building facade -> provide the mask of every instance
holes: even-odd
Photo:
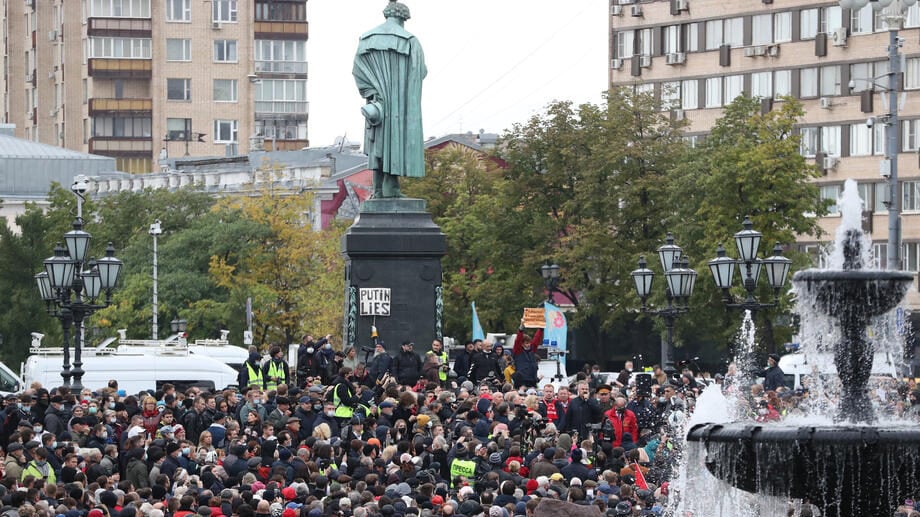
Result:
[[[138,173],[154,171],[160,154],[211,156],[248,152],[250,136],[261,135],[273,149],[299,149],[308,145],[307,58],[308,25],[305,0],[81,0],[4,0],[3,29],[6,61],[4,122],[16,124],[16,137],[115,158],[119,170]]]
[[[881,165],[885,152],[888,76],[888,28],[881,15],[868,6],[859,10],[843,9],[837,3],[802,0],[765,0],[749,2],[705,0],[674,0],[660,1],[610,0],[610,82],[614,85],[634,85],[638,90],[654,92],[677,119],[687,119],[689,136],[704,135],[721,115],[722,108],[742,93],[762,99],[762,109],[768,110],[785,95],[801,99],[806,113],[799,127],[802,137],[801,153],[815,162],[824,174],[818,181],[823,198],[837,200],[847,178],[856,180],[866,204],[865,229],[870,231],[876,257],[883,267],[887,259],[888,223],[888,181]],[[904,55],[900,83],[903,92],[899,106],[898,176],[900,180],[902,268],[917,272],[920,267],[920,131],[920,6],[915,4],[906,12],[900,51]],[[832,238],[840,218],[834,206],[821,223],[826,232],[823,243],[803,240],[796,245],[818,257],[820,247]],[[920,307],[920,297],[913,288],[909,297],[910,306]]]

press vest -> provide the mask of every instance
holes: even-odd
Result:
[[[341,401],[338,394],[338,385],[333,390],[333,401],[336,406],[334,416],[337,418],[346,418],[350,419],[354,413],[354,409],[350,407],[341,404]]]
[[[449,362],[449,357],[447,353],[442,350],[441,354],[436,354],[432,349],[431,353],[438,357],[439,365],[447,365]],[[439,380],[443,382],[447,380],[448,376],[446,370],[444,370],[439,368],[438,372]]]
[[[462,476],[467,479],[471,486],[474,484],[476,468],[476,462],[471,460],[466,460],[455,458],[450,465],[450,470],[451,484],[452,488],[456,488],[453,484],[455,478]]]
[[[263,388],[263,377],[262,373],[261,368],[253,368],[250,362],[247,361],[246,364],[248,372],[248,386],[251,387]]]
[[[275,390],[279,384],[275,381],[271,380],[271,378],[284,378],[284,372],[283,365],[277,365],[274,361],[270,360],[269,363],[269,369],[268,374],[269,380],[266,382],[265,387],[266,390]]]

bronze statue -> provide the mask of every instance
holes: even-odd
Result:
[[[410,18],[409,8],[395,0],[391,0],[383,13],[386,19],[384,23],[361,36],[352,71],[359,91],[366,102],[361,111],[365,118],[365,151],[368,156],[368,165],[374,172],[373,182],[374,190],[373,198],[401,198],[398,177],[423,177],[425,170],[421,109],[422,82],[427,74],[422,48],[417,39],[404,28],[404,22]]]

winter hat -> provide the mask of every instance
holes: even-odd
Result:
[[[502,458],[500,453],[498,452],[494,452],[496,453],[492,453],[489,457],[489,463],[492,464],[501,464],[502,462]]]
[[[533,492],[539,488],[539,484],[537,480],[535,479],[529,479],[526,483],[526,491],[529,496],[532,492]]]

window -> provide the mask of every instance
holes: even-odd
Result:
[[[644,29],[639,29],[636,33],[639,40],[638,45],[639,54],[649,56],[652,54],[653,33],[651,28]]]
[[[682,109],[696,109],[698,106],[698,101],[699,97],[698,88],[699,81],[695,79],[690,80],[684,80],[681,84],[681,105]]]
[[[920,211],[920,181],[905,181],[901,183],[902,193],[902,211]]]
[[[820,92],[821,96],[826,96],[841,95],[841,67],[838,65],[833,65],[831,66],[825,66],[820,68],[821,75],[820,82]]]
[[[166,39],[167,55],[167,61],[191,61],[191,39]]]
[[[237,80],[233,79],[213,79],[213,100],[217,102],[238,102],[237,84]]]
[[[751,97],[769,98],[773,98],[772,77],[772,72],[765,72],[751,73]]]
[[[191,79],[183,78],[167,78],[167,99],[170,100],[191,101],[190,89]]]
[[[255,111],[263,113],[307,113],[306,90],[306,80],[300,79],[270,80],[264,79],[256,85],[255,98]]]
[[[237,56],[237,40],[214,40],[214,62],[225,62],[234,63],[238,61]]]
[[[792,75],[791,70],[781,70],[775,72],[774,85],[774,98],[779,99],[783,97],[792,95]]]
[[[173,141],[183,141],[190,138],[192,119],[176,118],[167,118],[167,139]]]
[[[839,215],[839,207],[836,205],[842,193],[842,185],[822,185],[820,188],[820,195],[822,199],[831,201],[832,202],[828,207],[828,215]]]
[[[306,50],[306,41],[274,40],[255,40],[254,49],[256,72],[281,73],[307,73]],[[617,55],[620,59],[632,56],[632,31],[624,31],[616,34]],[[620,46],[625,44],[629,50],[628,54],[620,54],[626,50]],[[620,41],[626,37],[623,35],[629,35],[628,41]]]
[[[873,32],[873,8],[869,5],[866,6],[858,10],[851,10],[850,19],[850,30],[852,34],[864,34]]]
[[[920,243],[902,243],[902,264],[901,266],[903,270],[914,272],[918,272],[918,265],[920,265]]]
[[[872,152],[872,143],[873,131],[864,123],[850,124],[850,143],[849,152],[851,156],[869,156]]]
[[[212,22],[237,22],[237,0],[212,0]]]
[[[166,0],[166,14],[167,21],[178,22],[191,22],[191,9],[190,4],[191,0]]]
[[[724,104],[728,104],[735,100],[734,99],[743,94],[743,75],[733,75],[724,77],[724,94],[725,92]]]
[[[916,89],[920,89],[920,58],[914,57],[906,59],[906,65],[903,78],[904,84],[904,89],[911,90]]]
[[[915,4],[910,6],[907,10],[905,14],[906,15],[904,25],[905,28],[913,28],[920,27],[920,4]]]
[[[661,105],[663,110],[673,109],[679,107],[680,103],[680,82],[675,81],[673,82],[663,82],[661,85]]]
[[[885,153],[886,139],[886,131],[887,125],[876,123],[873,127],[873,155],[882,155]]]
[[[857,93],[866,90],[872,89],[872,69],[873,71],[872,63],[854,63],[850,65],[850,77],[853,83],[853,87],[850,92]]]
[[[118,17],[141,18],[150,18],[150,0],[92,0],[90,6],[90,16],[95,17]]]
[[[840,157],[840,145],[841,131],[841,126],[823,126],[821,129],[820,151],[828,156]]]
[[[214,120],[214,143],[237,143],[237,120]]]
[[[740,17],[725,19],[724,22],[724,33],[723,42],[730,45],[733,48],[735,48],[743,46],[743,18]]]
[[[887,242],[883,242],[881,243],[874,243],[873,248],[872,261],[874,268],[879,269],[885,269],[887,262]]]
[[[818,145],[818,127],[802,127],[800,130],[800,153],[803,157],[812,158],[816,156]]]
[[[115,117],[97,116],[93,118],[93,137],[100,137],[142,138],[149,138],[151,135],[151,118],[147,117]]]
[[[634,31],[630,30],[616,32],[615,39],[617,57],[623,59],[634,56]],[[263,61],[268,61],[266,54],[273,57],[273,53],[265,51],[263,47],[265,40],[256,40],[256,60],[258,61],[261,55]],[[271,46],[269,41],[268,45]]]
[[[819,11],[816,7],[812,9],[804,9],[800,11],[800,40],[815,39],[818,29],[819,21]]]
[[[95,37],[88,39],[89,58],[113,58],[136,59],[151,59],[151,38]]]
[[[890,197],[889,184],[885,182],[874,183],[874,192],[875,190],[873,209],[874,212],[884,212],[888,210],[888,205]]]
[[[720,77],[712,77],[706,79],[706,89],[705,108],[714,108],[722,106],[722,83],[723,79]]]
[[[280,2],[272,0],[257,0],[255,3],[255,20],[260,21],[306,21],[306,5],[302,2]]]
[[[863,183],[861,182],[857,184],[858,192],[859,196],[863,203],[861,210],[864,212],[868,210],[871,206],[872,200],[872,196],[874,192],[874,183]]]
[[[654,83],[643,83],[635,85],[635,91],[637,95],[647,95],[654,96],[655,85]]]
[[[820,32],[824,33],[828,33],[843,26],[842,9],[840,6],[828,6],[821,9],[823,15],[821,21]]]
[[[754,15],[752,18],[752,45],[762,45],[771,44],[773,41],[773,26],[772,28],[773,15],[769,14],[764,14],[760,15]]]
[[[255,133],[270,138],[290,140],[298,139],[303,140],[307,140],[307,125],[306,121],[289,121],[273,119],[274,120],[255,120]]]
[[[787,11],[785,12],[775,13],[773,23],[773,41],[778,43],[792,41],[792,11]]]
[[[711,50],[718,49],[722,44],[723,39],[722,36],[723,32],[722,29],[723,27],[722,20],[711,20],[706,22],[705,29],[705,46],[706,50]]]
[[[818,93],[818,68],[805,68],[800,71],[800,96],[804,98],[809,97],[817,97]]]
[[[918,142],[917,135],[920,128],[920,120],[914,119],[916,120],[902,120],[902,152],[918,151]]]
[[[680,33],[680,26],[676,25],[663,27],[664,52],[665,54],[681,52],[682,47]]]
[[[687,52],[694,52],[699,50],[699,23],[690,23],[683,26],[684,28],[683,34],[684,38],[684,47]]]

